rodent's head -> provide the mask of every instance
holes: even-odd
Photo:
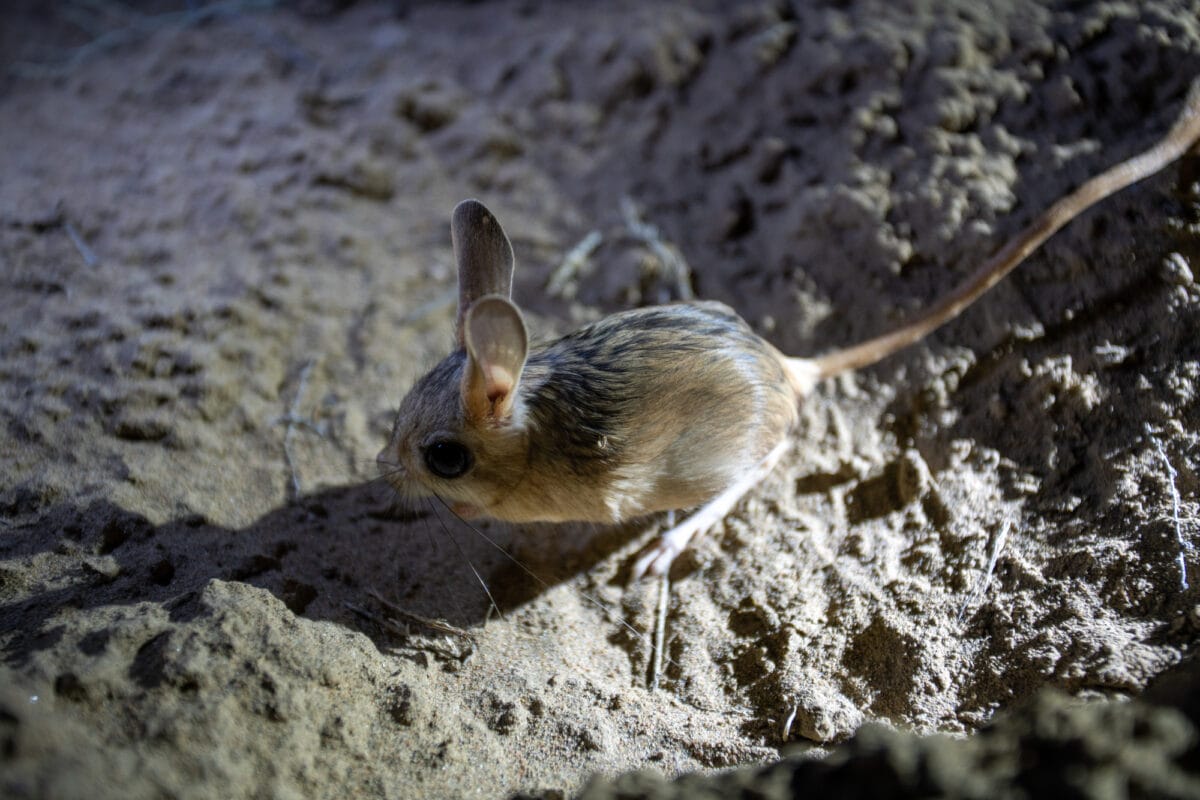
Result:
[[[377,456],[381,471],[405,498],[436,495],[462,516],[506,517],[501,508],[521,479],[528,439],[524,410],[518,389],[528,349],[528,336],[520,312],[510,300],[514,259],[510,243],[496,219],[479,201],[467,200],[455,207],[452,223],[453,244],[459,269],[459,299],[456,329],[459,348],[418,381],[401,403],[389,444]]]

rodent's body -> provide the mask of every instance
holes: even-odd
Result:
[[[478,201],[465,200],[455,209],[451,229],[459,269],[458,348],[416,384],[402,402],[390,441],[378,457],[391,482],[403,494],[438,497],[460,514],[514,521],[623,521],[657,511],[703,506],[700,512],[667,533],[658,547],[635,565],[634,572],[663,571],[696,530],[719,519],[776,461],[797,418],[797,404],[819,380],[871,364],[922,338],[970,305],[1056,231],[1094,203],[1174,162],[1200,139],[1200,81],[1195,81],[1175,125],[1156,145],[1096,176],[1053,204],[969,277],[910,322],[871,340],[813,359],[787,358],[758,336],[731,310],[715,302],[662,306],[619,313],[531,351],[521,311],[510,301],[514,261],[510,242],[495,217]]]
[[[543,502],[502,503],[495,507],[498,518],[516,520],[581,520],[615,522],[654,512],[700,505],[765,457],[797,420],[796,395],[789,387],[781,356],[728,307],[715,302],[652,307],[616,314],[533,351],[526,366],[526,421],[533,435],[524,489]]]
[[[785,358],[728,307],[712,301],[637,309],[615,314],[530,351],[521,378],[521,395],[512,414],[511,435],[502,441],[524,450],[523,457],[505,459],[502,470],[487,470],[474,482],[483,490],[458,499],[462,511],[514,522],[567,521],[617,522],[654,512],[698,506],[759,463],[796,424],[798,396],[789,383]],[[412,395],[443,409],[458,406],[460,381],[468,359],[464,350],[449,355]],[[492,461],[487,442],[477,443],[476,465]]]

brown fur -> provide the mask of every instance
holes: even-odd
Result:
[[[413,483],[470,512],[510,521],[618,521],[647,513],[699,505],[758,463],[790,429],[796,420],[796,398],[789,386],[782,355],[755,334],[734,312],[719,303],[696,303],[622,312],[534,350],[526,362],[513,412],[504,420],[467,420],[461,378],[470,360],[463,350],[450,355],[415,386],[402,403],[391,441],[380,458],[403,465],[405,490],[412,492]],[[473,451],[475,465],[467,474],[452,481],[436,477],[424,466],[421,448],[441,435],[450,435]]]
[[[419,381],[402,403],[390,441],[378,457],[401,494],[436,494],[463,513],[514,521],[620,521],[648,513],[703,505],[763,465],[796,423],[798,401],[821,379],[873,363],[918,340],[962,311],[1062,226],[1096,202],[1170,164],[1200,140],[1200,82],[1195,81],[1176,124],[1157,145],[1091,179],[1050,207],[963,283],[908,324],[875,339],[813,359],[787,358],[761,339],[730,309],[718,303],[694,303],[646,308],[617,314],[529,352],[524,323],[510,297],[514,262],[511,246],[498,221],[479,201],[465,200],[453,211],[452,236],[459,268],[458,349]],[[425,449],[437,441],[452,441],[470,450],[471,466],[455,479],[439,478],[425,466]]]

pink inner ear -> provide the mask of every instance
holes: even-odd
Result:
[[[513,384],[513,377],[511,372],[503,367],[496,365],[488,365],[483,368],[486,394],[489,401],[493,402],[504,399],[511,391]]]

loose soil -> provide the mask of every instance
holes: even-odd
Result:
[[[516,298],[544,337],[615,310],[679,297],[665,252],[684,259],[695,295],[728,303],[785,352],[808,356],[879,333],[934,299],[1063,192],[1153,142],[1169,127],[1200,64],[1200,5],[1195,2],[807,3],[308,3],[284,10],[250,2],[140,5],[14,3],[0,24],[0,293],[0,794],[34,797],[462,797],[579,790],[590,776],[647,767],[665,775],[776,761],[784,751],[822,753],[866,724],[963,738],[1047,686],[1082,699],[1131,698],[1191,650],[1199,626],[1195,540],[1200,509],[1200,166],[1194,157],[1105,202],[1069,227],[957,321],[886,363],[823,386],[804,406],[794,446],[768,480],[676,563],[671,575],[665,673],[657,690],[647,688],[657,583],[626,584],[629,565],[663,520],[619,527],[464,525],[434,505],[400,509],[373,464],[401,396],[450,346],[455,282],[447,219],[458,199],[479,196],[505,223],[518,257]],[[375,598],[466,630],[468,639],[407,620]],[[496,615],[472,568],[497,597]]]

